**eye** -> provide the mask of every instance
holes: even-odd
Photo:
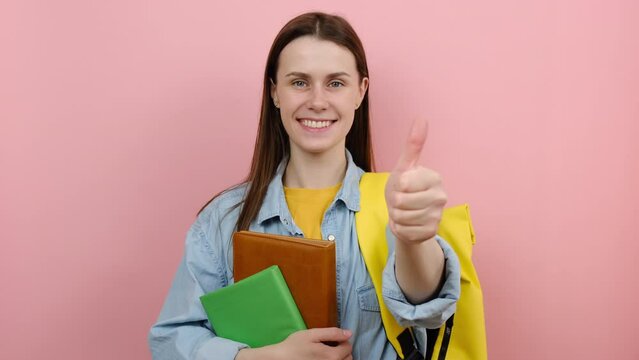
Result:
[[[296,80],[291,83],[291,84],[296,87],[302,87],[306,85],[306,82],[302,80]]]
[[[333,81],[329,83],[329,86],[332,87],[342,87],[345,85],[342,82],[338,81]]]

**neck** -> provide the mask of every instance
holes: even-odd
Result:
[[[317,189],[330,187],[335,185],[342,181],[345,175],[347,165],[345,151],[343,147],[337,147],[321,154],[314,154],[304,153],[297,151],[292,151],[283,179],[284,186],[294,188],[306,188]]]

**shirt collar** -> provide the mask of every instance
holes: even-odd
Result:
[[[282,179],[289,158],[285,156],[279,164],[275,174],[269,185],[263,202],[256,219],[259,224],[274,217],[280,217],[281,220],[291,221],[291,216],[286,201]],[[349,151],[346,148],[345,153],[347,161],[347,169],[341,186],[336,195],[336,201],[341,200],[350,211],[359,211],[360,207],[360,199],[359,182],[364,171],[355,164]]]

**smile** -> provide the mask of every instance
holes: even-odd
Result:
[[[305,127],[313,129],[323,129],[328,127],[335,121],[333,120],[316,120],[302,119],[297,120]]]

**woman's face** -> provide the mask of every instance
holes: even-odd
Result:
[[[345,147],[345,138],[353,123],[355,109],[360,105],[368,86],[368,78],[359,81],[355,58],[349,50],[330,41],[322,40],[309,36],[304,36],[291,41],[281,52],[276,77],[276,85],[271,83],[271,95],[274,102],[280,108],[281,120],[290,140],[291,154],[302,152],[309,154],[321,154],[332,150],[338,152]]]

